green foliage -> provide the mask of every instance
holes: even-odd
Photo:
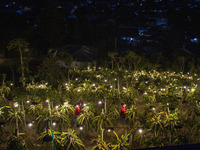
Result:
[[[101,140],[100,135],[98,139],[93,139],[92,142],[96,142],[96,145],[92,147],[92,150],[110,150],[111,146],[111,143],[106,143],[106,142]]]
[[[127,144],[128,138],[130,134],[126,135],[122,135],[120,139],[119,137],[115,131],[112,132],[115,134],[115,135],[117,139],[115,144],[112,144],[112,150],[127,150],[129,146],[128,142]]]
[[[2,106],[4,107],[0,107],[0,117],[1,117],[5,120],[3,109],[8,108],[8,109],[12,107],[9,106]]]
[[[56,55],[57,57],[67,65],[70,66],[73,60],[73,58],[68,52],[60,51],[62,52],[58,52]]]
[[[22,125],[24,123],[22,118],[23,114],[23,112],[18,109],[20,109],[20,105],[19,104],[18,108],[10,108],[8,111],[8,116],[7,120],[10,120],[10,124],[16,121],[17,120],[18,122],[19,120]]]
[[[97,130],[98,128],[101,132],[101,130],[106,128],[110,126],[113,126],[113,116],[110,114],[106,114],[102,108],[102,111],[100,115],[99,116],[95,116],[93,120],[93,123],[97,125],[98,126]]]
[[[55,57],[51,57],[49,58],[45,58],[39,70],[38,75],[42,80],[44,80],[52,85],[55,85],[61,83],[65,80],[66,80],[64,69],[63,71],[62,69],[57,62],[59,60]]]
[[[86,133],[86,135],[90,127],[91,129],[92,127],[92,123],[91,125],[92,121],[93,117],[94,117],[94,113],[92,111],[91,112],[89,107],[85,107],[83,112],[78,118],[78,123],[85,126],[86,130],[85,128]]]
[[[12,138],[14,137],[10,138],[7,145],[8,145],[7,148],[7,150],[27,150],[26,146],[24,144],[23,140],[20,138]]]
[[[24,62],[23,57],[24,59],[24,53],[30,52],[29,51],[29,44],[26,40],[22,39],[18,38],[20,39],[15,39],[9,42],[8,47],[7,45],[8,50],[12,50],[13,49],[19,51],[20,57],[20,62],[21,66],[20,68],[21,76],[20,80],[22,83],[24,87],[25,85],[25,79],[26,81],[25,74],[25,70],[29,70],[25,68]]]
[[[84,150],[85,148],[85,147],[83,143],[79,137],[77,135],[74,130],[70,129],[69,128],[68,132],[59,132],[53,131],[54,136],[54,140],[56,147],[56,149],[63,150],[77,150],[75,149]],[[47,131],[45,131],[41,133],[39,138],[38,139],[38,140],[42,140],[46,135],[51,135],[51,131],[49,130]]]

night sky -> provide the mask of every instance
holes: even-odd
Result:
[[[42,1],[38,0],[26,1],[27,0],[9,1],[5,0],[0,2],[0,15],[1,19],[0,26],[1,39],[0,46],[0,53],[4,56],[12,57],[8,54],[6,46],[11,39],[21,38],[26,39],[29,43],[35,54],[35,55],[44,54],[51,48],[59,48],[65,45],[85,45],[94,47],[98,49],[100,53],[107,53],[107,51],[118,51],[123,53],[128,50],[132,50],[136,51],[140,49],[149,52],[159,51],[168,52],[176,51],[181,49],[195,55],[199,55],[200,22],[199,18],[200,12],[199,5],[200,1],[196,0],[123,0],[117,0],[113,1],[103,0],[85,0],[74,1],[56,0],[50,0]]]

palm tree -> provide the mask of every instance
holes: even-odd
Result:
[[[21,80],[24,88],[25,84],[25,70],[23,58],[23,53],[28,52],[29,50],[28,48],[29,44],[26,40],[22,39],[18,38],[20,39],[15,39],[9,42],[8,47],[7,45],[8,50],[14,49],[18,51],[19,51],[20,55],[21,71],[21,77],[22,79]]]

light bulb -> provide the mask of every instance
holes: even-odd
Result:
[[[138,130],[140,134],[141,133],[144,131],[141,129]]]

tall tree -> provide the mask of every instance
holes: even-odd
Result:
[[[25,70],[23,58],[23,54],[29,51],[29,44],[26,40],[19,38],[20,39],[15,39],[10,41],[7,47],[9,49],[7,50],[12,50],[13,49],[18,51],[20,55],[21,72],[21,79],[23,87],[25,86]]]

